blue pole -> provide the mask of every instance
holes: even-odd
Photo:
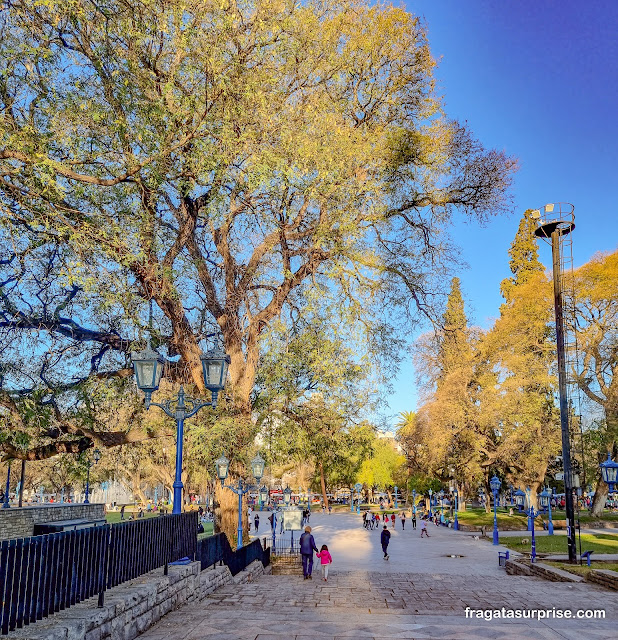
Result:
[[[548,528],[548,535],[554,535],[554,530],[552,518],[551,505],[551,494],[548,500],[548,514],[549,519]]]
[[[398,488],[395,484],[394,489],[395,505],[395,509],[399,508],[398,507]]]
[[[182,514],[182,498],[183,484],[181,478],[182,468],[183,446],[184,418],[180,416],[184,415],[184,394],[181,390],[178,394],[179,398],[177,416],[177,435],[176,458],[175,479],[173,485],[173,491],[174,493],[172,514]]]
[[[273,508],[273,525],[272,529],[273,547],[273,553],[276,552],[276,532],[277,518],[277,514],[275,510]]]
[[[455,502],[454,524],[454,530],[459,530],[458,517],[458,496],[457,494],[454,496]]]
[[[61,503],[64,503],[65,488],[63,487],[62,486],[61,495]]]
[[[353,491],[351,487],[350,490],[350,510],[352,514],[354,512],[353,497]]]
[[[91,464],[90,460],[88,460],[87,471],[87,479],[85,489],[85,493],[84,504],[89,504],[89,477]]]
[[[526,492],[528,503],[528,517],[527,530],[532,532],[533,528],[532,519],[531,514],[530,516],[532,506],[531,499],[531,492],[529,488],[526,488]]]
[[[532,525],[531,532],[532,534],[531,539],[532,537],[531,546],[531,563],[534,563],[536,556],[535,530],[534,527],[534,509],[531,504],[529,511],[529,515]]]
[[[360,492],[357,492],[357,511],[356,509],[357,514],[360,514]]]
[[[494,504],[494,518],[493,541],[493,545],[499,545],[499,539],[497,521],[497,490],[493,490]]]
[[[413,515],[416,516],[416,492],[414,488],[413,491]]]
[[[429,518],[433,517],[432,516],[432,494],[429,494]]]
[[[242,520],[242,498],[243,494],[242,485],[242,480],[243,479],[239,478],[238,485],[238,519],[237,542],[237,549],[240,549],[242,546],[243,533]]]
[[[4,504],[3,502],[2,508],[10,508],[9,500],[10,484],[11,463],[9,460],[8,464],[7,481],[6,479],[5,493]]]

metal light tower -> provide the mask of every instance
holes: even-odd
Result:
[[[532,213],[539,223],[534,235],[551,242],[552,252],[554,295],[556,333],[561,427],[567,527],[567,538],[569,561],[573,563],[577,560],[575,533],[573,494],[573,480],[571,460],[569,422],[565,341],[563,303],[563,289],[562,284],[564,268],[562,249],[563,240],[575,229],[573,205],[566,203],[551,203]]]

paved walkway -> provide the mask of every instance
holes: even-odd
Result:
[[[618,637],[618,594],[586,584],[550,583],[537,578],[506,575],[497,565],[496,547],[487,542],[474,540],[469,534],[435,527],[428,529],[432,538],[420,540],[420,532],[395,530],[392,539],[390,561],[382,561],[378,531],[365,531],[353,515],[334,514],[330,516],[311,516],[317,544],[327,543],[334,559],[328,583],[319,579],[318,570],[311,581],[295,576],[264,576],[254,583],[226,586],[213,594],[197,607],[187,607],[167,615],[161,622],[141,636],[141,640],[263,640],[412,639],[475,640],[479,639],[514,640],[605,640]],[[466,607],[473,609],[546,609],[555,614],[555,610],[606,609],[605,620],[568,620],[553,618],[542,620],[486,620],[466,616]],[[461,555],[465,557],[451,558],[444,555]]]

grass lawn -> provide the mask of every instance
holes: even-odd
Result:
[[[581,534],[581,545],[582,551],[592,550],[596,553],[618,553],[618,535],[610,534]],[[536,536],[536,549],[537,553],[567,553],[567,541],[566,536],[561,535],[555,536]],[[505,537],[507,536],[500,537],[500,544],[519,552],[526,553],[531,551],[531,537],[529,533],[525,536]],[[576,535],[576,543],[579,550],[579,539]],[[529,540],[526,544],[521,542],[525,539]]]
[[[469,508],[464,511],[458,511],[458,520],[460,524],[475,526],[493,527],[493,511],[487,514],[484,509],[474,508]],[[527,527],[527,515],[519,513],[515,508],[513,511],[513,515],[511,516],[508,509],[500,508],[497,512],[498,527],[513,529],[521,529],[525,530]]]
[[[580,575],[585,577],[591,570],[605,569],[609,570],[618,571],[618,563],[593,562],[589,568],[585,562],[583,565],[549,561],[545,564]]]
[[[203,534],[198,534],[198,539],[206,537],[212,536],[214,532],[214,527],[213,523],[205,523],[204,528],[205,530]],[[106,515],[106,521],[111,524],[120,522],[120,511],[116,512],[108,512]],[[153,512],[149,513],[144,510],[144,518],[159,517],[158,514]],[[128,521],[133,513],[134,512],[125,511],[125,521]]]

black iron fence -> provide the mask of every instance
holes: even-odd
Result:
[[[105,590],[184,557],[195,558],[197,548],[197,512],[159,517],[0,542],[0,631],[2,635],[98,594],[101,605]]]
[[[197,544],[197,552],[196,559],[201,562],[201,569],[203,570],[219,562],[226,564],[229,568],[232,575],[235,575],[244,569],[255,560],[260,560],[265,567],[270,564],[270,548],[263,548],[259,540],[255,540],[241,549],[233,550],[225,534],[221,533],[210,537],[199,540]]]

